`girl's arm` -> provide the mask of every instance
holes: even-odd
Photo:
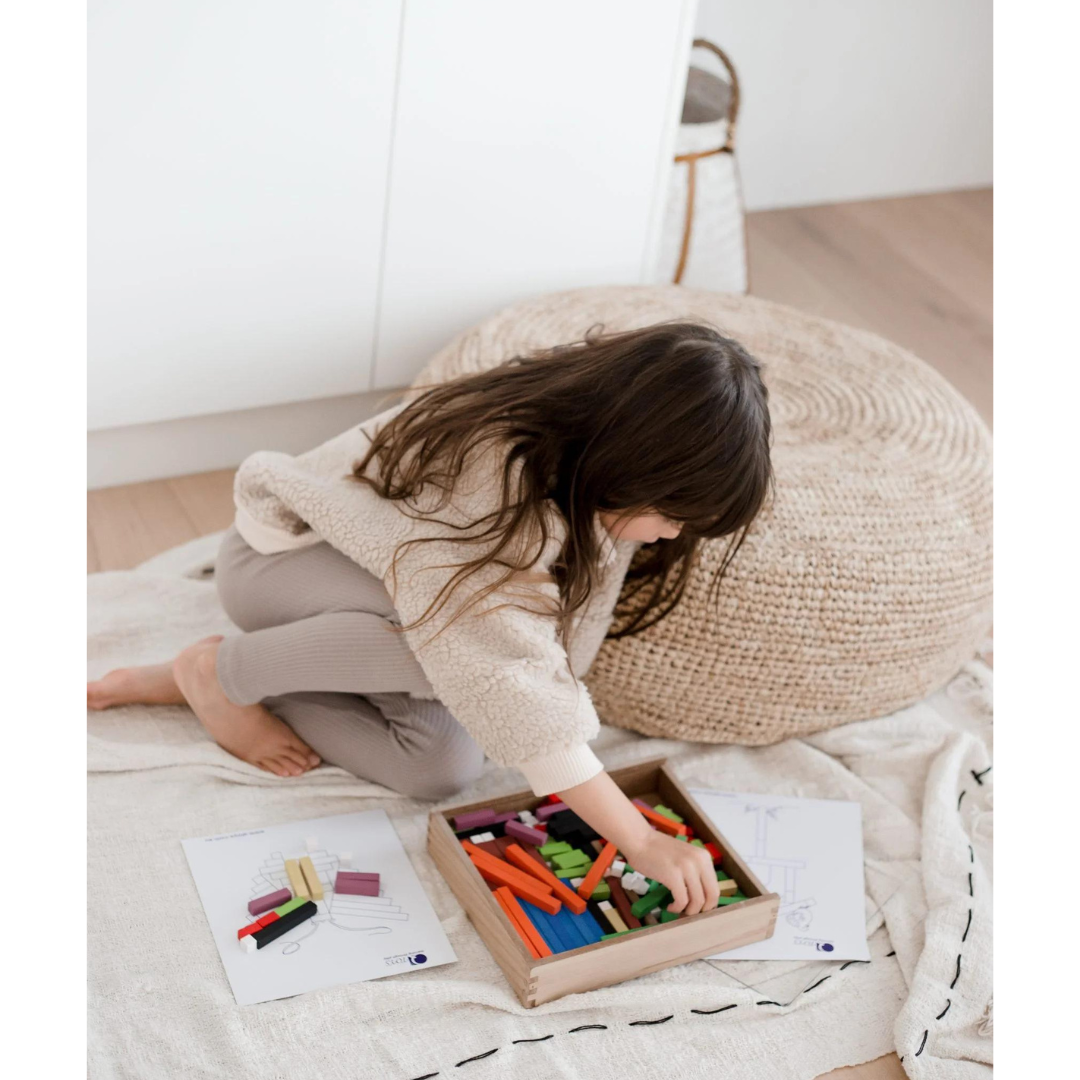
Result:
[[[605,771],[601,772],[589,780],[560,792],[562,800],[606,840],[615,844],[635,870],[661,882],[671,890],[673,899],[667,910],[691,915],[716,907],[719,889],[711,857],[703,848],[676,840],[653,829]]]

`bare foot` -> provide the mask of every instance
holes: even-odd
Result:
[[[175,682],[193,711],[216,742],[235,756],[281,777],[298,776],[319,764],[321,759],[282,721],[261,705],[238,706],[227,698],[219,683],[216,672],[216,656],[221,638],[203,640],[181,652],[172,665]]]
[[[184,704],[185,700],[175,680],[171,662],[138,667],[115,669],[101,679],[87,684],[87,705],[89,709],[97,711],[120,705],[139,703],[155,705]]]

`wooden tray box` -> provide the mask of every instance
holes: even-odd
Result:
[[[448,819],[487,806],[498,812],[535,808],[544,802],[529,791],[430,813],[428,850],[524,1006],[529,1008],[573,993],[602,987],[770,937],[774,931],[780,897],[766,891],[751,870],[710,822],[660,758],[609,773],[626,795],[669,807],[681,815],[703,841],[714,841],[725,854],[721,866],[749,899],[726,906],[541,959],[531,956],[454,834]]]

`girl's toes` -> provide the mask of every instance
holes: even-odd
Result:
[[[305,771],[320,764],[322,760],[312,749],[298,740],[288,744],[283,750],[282,755],[296,761]]]
[[[311,760],[305,752],[289,748],[288,752],[283,756],[288,758],[301,772],[306,772],[312,768]]]
[[[281,763],[276,760],[270,759],[267,759],[257,762],[257,766],[281,778],[287,778],[289,774]]]
[[[284,747],[287,753],[298,756],[300,760],[306,763],[310,757],[315,757],[318,761],[318,757],[309,746],[298,739],[293,739]]]
[[[304,757],[296,751],[286,750],[280,753],[278,760],[285,766],[291,770],[294,770],[291,775],[298,775],[306,771],[309,767]]]

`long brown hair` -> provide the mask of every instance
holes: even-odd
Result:
[[[413,505],[421,490],[438,492],[444,507],[470,456],[497,445],[505,452],[498,509],[474,524],[461,542],[482,546],[476,557],[461,563],[417,626],[436,615],[460,582],[482,567],[494,566],[502,572],[453,617],[534,565],[550,535],[543,508],[554,506],[567,524],[567,535],[553,570],[560,592],[556,616],[566,641],[574,614],[586,604],[597,583],[600,547],[594,524],[597,511],[655,512],[683,525],[679,537],[641,546],[630,568],[609,637],[637,634],[666,616],[683,595],[699,543],[704,538],[731,536],[713,586],[717,587],[771,488],[770,419],[760,363],[736,342],[708,324],[672,320],[635,330],[607,334],[595,326],[581,340],[516,357],[490,370],[427,389],[380,429],[352,475],[385,498]]]

